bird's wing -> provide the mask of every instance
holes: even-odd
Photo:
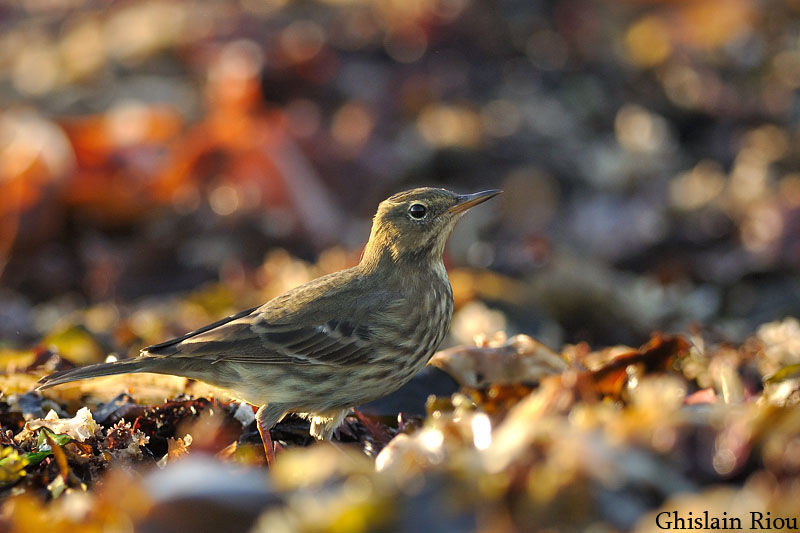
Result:
[[[318,365],[347,365],[371,361],[374,347],[371,341],[372,332],[364,325],[341,320],[330,320],[323,324],[299,327],[288,324],[269,324],[257,313],[251,312],[233,316],[179,338],[146,348],[143,352],[149,356],[186,357],[206,359],[213,364],[221,361],[242,363]]]
[[[228,361],[254,363],[279,363],[290,362],[294,364],[322,365],[349,365],[370,362],[376,346],[371,342],[373,332],[364,324],[354,324],[348,321],[332,319],[321,325],[299,327],[288,325],[281,325],[258,322],[252,326],[251,330],[256,331],[264,349],[261,353],[240,353],[236,354],[231,352],[220,354],[219,358]]]
[[[319,306],[303,306],[287,311],[282,302],[290,300],[286,294],[260,307],[247,310],[175,339],[146,348],[143,352],[144,356],[194,358],[206,360],[213,364],[223,361],[229,362],[259,364],[336,365],[353,365],[373,361],[376,354],[375,314],[364,309],[372,306],[361,298],[358,304],[360,312],[349,313],[340,307],[334,308],[333,314],[319,313]],[[386,309],[385,300],[372,298],[376,309],[382,302]],[[336,296],[326,292],[321,298]],[[354,301],[337,297],[336,301]]]

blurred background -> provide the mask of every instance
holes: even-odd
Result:
[[[21,0],[0,7],[0,344],[19,348],[60,330],[63,350],[79,331],[98,333],[100,346],[85,359],[154,342],[270,297],[302,281],[356,263],[378,201],[395,192],[419,185],[442,186],[463,192],[502,187],[506,194],[465,216],[450,241],[447,260],[458,303],[450,342],[468,342],[477,333],[527,332],[558,349],[563,342],[640,343],[654,330],[683,331],[699,326],[722,339],[741,340],[763,322],[800,313],[800,130],[800,0],[508,0],[146,1]]]

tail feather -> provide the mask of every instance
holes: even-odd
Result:
[[[152,360],[141,358],[127,361],[120,361],[109,363],[103,363],[85,366],[53,373],[40,379],[35,390],[41,390],[65,383],[88,378],[121,374],[152,371]]]

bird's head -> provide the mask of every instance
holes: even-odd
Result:
[[[364,253],[363,262],[375,264],[383,257],[390,257],[393,262],[408,261],[419,264],[424,261],[441,261],[446,242],[456,222],[464,212],[470,208],[499,194],[501,190],[489,190],[472,194],[460,195],[444,189],[436,188],[418,188],[398,193],[381,202],[374,218],[370,238]]]

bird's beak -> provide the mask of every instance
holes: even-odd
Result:
[[[466,195],[459,195],[457,198],[457,203],[445,211],[448,213],[455,214],[462,213],[467,210],[476,205],[486,201],[502,192],[500,189],[493,189]]]

